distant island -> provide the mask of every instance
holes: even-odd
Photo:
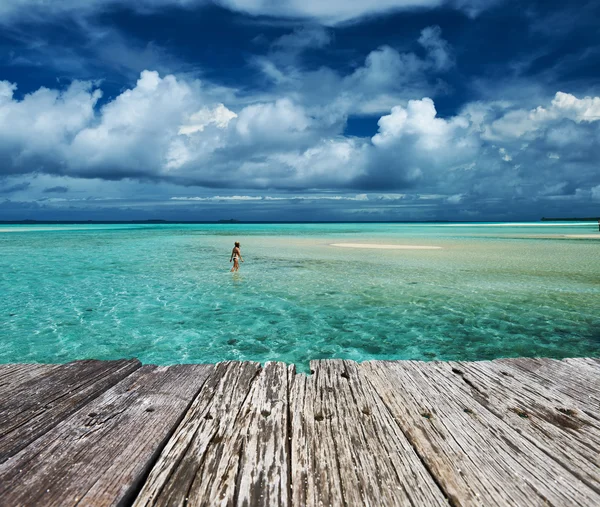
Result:
[[[366,220],[352,222],[346,221],[295,221],[291,220],[263,221],[242,221],[235,219],[205,220],[170,220],[158,219],[136,220],[44,220],[25,219],[21,220],[0,220],[0,224],[9,225],[21,225],[25,224],[30,225],[36,224],[45,225],[74,225],[97,224],[164,224],[168,225],[185,224],[291,224],[305,224],[310,223],[317,224],[334,224],[351,223],[374,224],[440,224],[455,223],[468,224],[491,223],[502,223],[504,222],[486,221],[461,221],[439,220],[427,220],[423,221],[415,220],[400,220],[388,221]],[[600,220],[600,216],[596,217],[586,217],[582,218],[576,217],[542,217],[540,221],[595,221]]]
[[[563,217],[559,218],[555,218],[543,217],[542,216],[541,221],[595,221],[600,220],[600,216],[596,217],[592,217],[576,218],[578,217],[572,218],[565,218]]]
[[[172,222],[161,219],[133,220],[122,221],[120,220],[41,220],[25,219],[23,220],[14,220],[8,221],[0,220],[0,224],[9,224],[13,225],[24,224],[65,224],[70,225],[93,224],[150,224],[148,223],[155,224],[159,223],[162,224],[167,224]]]
[[[57,225],[112,224],[213,224],[306,224],[310,223],[327,224],[355,223],[374,224],[385,223],[392,224],[453,223],[447,220],[411,221],[360,221],[356,222],[342,221],[292,221],[288,220],[284,221],[242,221],[234,219],[208,220],[204,221],[200,220],[166,220],[160,219],[138,220],[42,220],[25,219],[21,220],[0,220],[0,224],[19,225],[25,224],[30,225],[34,224]],[[480,223],[478,222],[463,222],[462,223]]]

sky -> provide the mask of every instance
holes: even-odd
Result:
[[[600,217],[600,1],[507,0],[150,0],[1,0],[0,5],[0,220],[145,220],[206,221],[232,219],[243,221],[493,221],[538,220],[543,217]]]

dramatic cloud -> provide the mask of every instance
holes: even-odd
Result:
[[[3,210],[76,209],[100,209],[149,214],[152,209],[194,209],[200,216],[210,208],[255,210],[254,220],[280,205],[293,217],[294,209],[331,210],[337,201],[341,215],[379,219],[394,210],[417,210],[430,219],[450,211],[461,218],[504,217],[513,209],[531,216],[556,215],[571,208],[592,215],[600,198],[600,91],[594,80],[598,51],[596,40],[588,37],[597,6],[577,9],[539,1],[523,10],[498,0],[391,0],[373,1],[261,0],[5,0],[0,3],[0,25],[3,29],[0,85],[0,202]],[[535,19],[545,19],[563,27],[555,39]],[[510,22],[515,33],[507,39],[502,27]]]
[[[71,197],[76,181],[133,181],[183,187],[192,186],[226,190],[240,197],[240,191],[297,192],[403,192],[393,198],[377,200],[387,206],[431,206],[433,202],[467,213],[486,206],[500,210],[511,200],[534,206],[537,199],[565,203],[598,199],[600,146],[600,98],[557,92],[553,98],[469,102],[451,116],[439,116],[435,104],[447,88],[442,79],[455,68],[455,52],[437,25],[424,27],[410,52],[385,45],[368,52],[361,63],[344,73],[326,66],[306,70],[301,63],[307,49],[324,48],[333,42],[332,30],[315,24],[296,29],[270,42],[264,55],[249,59],[261,71],[266,84],[260,92],[220,87],[210,81],[148,70],[141,72],[136,83],[103,102],[100,83],[76,81],[64,89],[42,88],[20,97],[16,84],[0,80],[0,175],[51,175],[72,180],[35,187],[40,199],[48,199],[48,193],[67,193]],[[360,137],[346,134],[348,118],[370,114],[378,132]],[[33,193],[21,180],[3,186],[5,195],[22,189]],[[311,8],[311,2],[286,5],[299,11]],[[329,6],[312,6],[325,17]],[[249,1],[244,4],[251,11],[260,5]],[[145,4],[149,8],[158,6],[158,1]],[[350,10],[363,4],[356,2]]]
[[[18,101],[12,98],[17,85],[0,80],[0,159],[3,173],[44,171],[51,172],[60,172],[66,161],[64,150],[68,148],[73,140],[95,117],[94,107],[102,94],[100,90],[92,90],[91,83],[74,82],[66,91],[59,91],[42,88]]]
[[[407,107],[396,106],[392,108],[391,114],[381,117],[378,123],[379,131],[372,139],[373,148],[371,152],[371,167],[367,177],[363,181],[363,185],[373,188],[406,187],[414,186],[417,182],[428,186],[435,185],[441,180],[445,180],[445,173],[463,165],[471,163],[476,160],[481,142],[470,128],[470,122],[463,116],[446,119],[438,118],[433,101],[427,97],[421,100],[409,100]]]
[[[319,26],[304,26],[293,31],[292,33],[284,35],[275,40],[272,45],[276,49],[288,53],[296,54],[308,48],[320,48],[328,45],[332,40],[332,36],[330,32]]]
[[[600,120],[600,97],[587,97],[580,99],[568,93],[558,92],[547,109],[541,106],[529,111],[521,110],[511,111],[492,123],[486,133],[486,137],[491,140],[498,139],[513,138],[532,139],[540,136],[551,126],[556,125],[563,120],[568,119],[576,123],[587,122],[594,122]]]
[[[373,16],[401,10],[429,9],[447,5],[462,10],[471,16],[475,16],[485,9],[497,3],[497,0],[380,0],[376,2],[365,0],[346,1],[342,0],[331,0],[326,2],[319,0],[282,0],[278,2],[273,2],[269,0],[218,0],[221,4],[235,10],[242,11],[254,15],[263,15],[315,19],[326,25],[332,25],[350,21],[367,16]]]
[[[0,187],[0,194],[9,194],[26,190],[30,187],[30,183],[28,182],[21,182],[23,183],[18,183],[16,184],[3,187]]]
[[[293,97],[307,109],[311,115],[338,126],[351,114],[373,115],[388,112],[391,107],[415,97],[430,96],[446,91],[443,75],[454,66],[453,49],[442,37],[441,29],[437,26],[423,28],[417,42],[421,49],[420,54],[413,52],[400,52],[386,44],[368,53],[362,64],[349,73],[344,75],[324,66],[316,70],[303,70],[297,61],[300,53],[316,41],[327,43],[329,35],[323,28],[309,28],[298,30],[276,41],[268,55],[253,58],[253,62],[263,72],[274,93]],[[288,36],[283,45],[280,41]]]
[[[418,41],[427,51],[432,64],[431,66],[436,70],[443,71],[447,70],[454,66],[454,59],[450,45],[441,36],[441,30],[439,26],[431,26],[422,30],[421,35]]]
[[[88,14],[119,6],[126,6],[139,12],[148,12],[163,8],[181,7],[186,8],[212,4],[217,4],[232,10],[258,16],[268,16],[289,18],[312,19],[327,25],[331,25],[356,20],[366,16],[380,15],[396,11],[420,9],[430,9],[446,5],[459,9],[471,16],[476,16],[483,10],[500,2],[500,0],[380,0],[376,2],[368,0],[331,0],[326,2],[319,0],[280,0],[276,2],[269,0],[114,0],[64,0],[52,2],[46,2],[39,0],[3,0],[0,4],[0,19],[9,20],[19,17],[34,21],[42,21],[50,15],[60,15],[77,13]]]
[[[338,162],[352,162],[351,151],[358,142],[351,139],[322,138],[328,134],[335,135],[327,123],[310,116],[304,108],[288,98],[245,106],[235,113],[222,104],[210,103],[198,81],[189,82],[170,76],[161,77],[155,72],[144,71],[133,89],[125,91],[96,111],[93,107],[102,94],[89,83],[74,83],[65,91],[41,89],[17,101],[12,98],[15,85],[2,81],[0,88],[0,157],[4,162],[2,170],[5,174],[32,173],[38,172],[92,178],[116,179],[132,178],[160,180],[219,187],[304,187],[313,185],[320,187],[349,182],[357,171],[339,167]]]
[[[66,193],[69,191],[68,187],[64,186],[55,186],[53,187],[49,187],[44,189],[43,192],[46,193]]]
[[[527,110],[511,109],[509,104],[475,103],[467,105],[458,116],[439,118],[432,98],[423,98],[395,106],[378,120],[378,131],[371,139],[343,136],[344,121],[335,121],[300,101],[287,97],[230,109],[226,104],[214,102],[202,83],[145,71],[133,87],[96,109],[101,92],[89,83],[76,82],[62,92],[43,88],[18,100],[14,99],[15,84],[0,82],[0,154],[3,174],[56,174],[80,178],[133,179],[220,188],[360,190],[408,189],[445,196],[448,204],[461,206],[473,199],[581,195],[596,197],[599,178],[596,164],[600,156],[599,97],[578,98],[560,91],[550,103]],[[60,185],[48,191],[61,192]]]
[[[236,129],[242,142],[249,144],[262,143],[273,144],[280,146],[301,144],[304,134],[311,131],[311,119],[307,115],[303,108],[295,104],[291,100],[284,98],[271,103],[251,105],[241,111],[236,125]]]

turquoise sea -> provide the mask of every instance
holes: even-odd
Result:
[[[596,223],[542,223],[532,224],[337,224],[89,225],[0,225],[0,362],[62,362],[85,358],[111,359],[137,356],[142,362],[164,364],[229,360],[282,360],[306,369],[309,359],[328,358],[370,359],[471,360],[521,356],[600,356],[600,235]],[[331,245],[343,243],[442,247],[437,249],[398,249],[344,248]],[[244,261],[238,274],[229,273],[229,257],[234,241],[241,241]]]

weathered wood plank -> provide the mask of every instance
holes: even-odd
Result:
[[[31,444],[0,467],[0,497],[5,505],[50,505],[65,506],[78,504],[100,506],[129,502],[163,446],[213,369],[212,365],[184,365],[167,367],[143,366]]]
[[[242,410],[242,416],[236,426],[242,441],[242,459],[237,472],[239,479],[233,497],[238,505],[288,506],[290,502],[289,466],[290,458],[289,454],[288,393],[287,366],[283,363],[268,362],[253,385],[250,395]]]
[[[296,506],[313,505],[321,505],[326,506],[343,504],[343,492],[340,472],[337,461],[335,444],[331,435],[329,414],[322,409],[314,377],[302,374],[294,375],[289,371],[290,387],[291,454],[291,470],[292,504]],[[317,419],[320,424],[314,424]]]
[[[32,380],[39,376],[45,375],[50,371],[59,367],[59,365],[49,364],[0,364],[0,399],[5,397],[11,390],[16,388],[21,384]]]
[[[457,387],[457,376],[440,371],[436,363],[403,362],[366,362],[359,366],[385,402],[429,469],[454,504],[461,505],[595,505],[600,504],[600,496],[593,490],[521,435],[504,421],[478,403],[486,394],[475,390],[469,394]]]
[[[145,367],[131,374],[104,393],[100,387],[106,380],[106,363],[70,365],[0,365],[0,435],[0,450],[5,436],[26,435],[28,446],[0,466],[0,505],[106,505],[136,501],[136,505],[235,505],[433,505],[446,503],[442,491],[457,505],[600,505],[600,363],[594,359],[579,358],[563,360],[523,359],[470,363],[367,362],[359,366],[349,361],[313,361],[314,376],[299,375],[281,363],[267,363],[263,371],[257,363],[223,363],[217,366]]]
[[[288,505],[287,410],[287,372],[284,363],[267,363],[261,372],[257,363],[221,363],[218,367],[213,379],[209,380],[213,390],[197,400],[167,446],[136,501],[136,505],[204,505],[210,502],[222,504]],[[180,465],[174,462],[181,459]]]
[[[44,372],[36,366],[34,370],[40,373],[8,390],[3,389],[0,398],[0,463],[12,456],[74,412],[140,367],[140,362],[136,360],[104,361],[76,361],[75,362],[48,369]]]
[[[457,388],[472,393],[474,398],[485,408],[507,423],[542,451],[560,464],[598,493],[600,493],[600,428],[595,420],[586,415],[571,399],[562,394],[531,382],[529,378],[516,371],[510,373],[505,366],[488,361],[477,362],[441,363],[434,366],[449,376],[456,375]]]
[[[292,452],[292,504],[297,505],[447,505],[446,499],[380,399],[360,373],[355,362],[337,360],[311,361],[311,368],[315,373],[309,377],[300,374],[293,380],[291,400]]]
[[[575,385],[580,388],[586,386],[583,390],[589,394],[589,400],[595,400],[596,407],[600,407],[600,360],[593,358],[568,358],[559,361],[566,370],[570,370],[575,372]]]
[[[554,389],[570,397],[585,406],[584,410],[593,418],[600,420],[600,379],[597,373],[598,369],[588,364],[582,364],[581,359],[558,360],[534,358],[517,358],[513,359],[499,359],[494,362],[520,371],[531,378],[534,383]]]
[[[566,358],[560,361],[570,365],[579,366],[582,364],[586,365],[591,368],[597,377],[600,377],[600,358],[586,357],[580,357],[576,358]]]
[[[258,363],[225,362],[217,364],[214,372],[207,381],[206,385],[165,447],[135,502],[134,506],[161,505],[205,505],[209,503],[221,505],[234,505],[239,494],[240,472],[244,456],[244,440],[239,433],[246,430],[239,422],[249,413],[261,409],[245,402],[251,395],[252,388],[259,378],[261,368]],[[260,504],[259,499],[254,497],[253,504]],[[273,399],[268,406],[274,405],[278,402]],[[277,412],[277,408],[273,406],[269,410]]]
[[[581,426],[582,431],[600,436],[600,404],[593,403],[588,395],[581,396],[581,389],[577,389],[584,380],[578,380],[578,375],[574,370],[581,372],[580,366],[567,362],[548,359],[534,359],[536,365],[534,369],[539,369],[541,364],[546,371],[546,375],[541,375],[523,367],[524,362],[520,359],[449,363],[454,369],[475,374],[479,372],[484,376],[494,380],[497,385],[505,385],[507,390],[506,395],[524,396],[530,404],[543,403],[552,413],[546,414],[548,419],[559,426],[564,422],[564,429],[572,430],[571,425],[563,416],[574,417],[572,421],[577,426]],[[583,373],[587,381],[585,387],[590,392],[600,387],[600,365],[598,365],[598,378],[596,379],[588,372]],[[564,381],[557,381],[550,372],[558,376],[559,370],[566,377]],[[539,417],[544,418],[543,407]],[[573,380],[574,385],[565,386]],[[591,410],[592,416],[585,412]],[[566,375],[570,369],[571,375]],[[555,415],[561,416],[556,420]],[[576,423],[579,419],[581,424]]]

